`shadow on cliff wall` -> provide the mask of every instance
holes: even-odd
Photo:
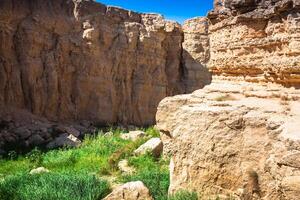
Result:
[[[183,76],[183,80],[185,87],[185,93],[191,93],[196,90],[201,89],[207,85],[211,84],[212,80],[212,74],[208,69],[206,65],[209,59],[208,53],[203,52],[203,54],[207,55],[203,61],[203,63],[195,59],[188,51],[184,50],[183,51],[182,56]]]

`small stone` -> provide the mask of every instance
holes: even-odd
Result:
[[[105,133],[104,132],[104,136],[110,137],[108,136],[113,136],[114,133],[110,131]]]
[[[122,139],[135,141],[146,136],[146,133],[142,131],[131,131],[128,133],[122,134],[121,137]]]
[[[140,155],[148,152],[152,153],[154,156],[159,157],[161,154],[163,150],[163,144],[160,138],[152,138],[142,145],[137,149],[133,152]]]
[[[51,172],[49,170],[43,167],[39,167],[39,168],[34,169],[30,171],[30,173],[31,175],[36,174],[46,173]]]

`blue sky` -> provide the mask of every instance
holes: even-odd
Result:
[[[131,10],[140,12],[144,12],[159,13],[165,16],[165,18],[177,21],[183,23],[187,19],[192,18],[198,16],[205,16],[208,11],[212,9],[213,5],[213,0],[95,0],[98,2],[108,5],[118,6],[124,8]]]

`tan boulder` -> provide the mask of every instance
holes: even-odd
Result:
[[[271,84],[261,85],[243,82],[215,81],[212,84],[191,94],[165,98],[158,107],[157,120],[157,128],[165,135],[162,140],[173,145],[168,145],[167,152],[171,153],[170,176],[170,192],[173,193],[181,189],[194,190],[205,196],[221,195],[230,197],[245,199],[261,199],[284,200],[295,199],[299,198],[298,177],[300,173],[300,168],[297,162],[300,158],[300,109],[300,101],[296,100],[300,95],[300,91],[292,88],[285,88],[279,85]],[[295,97],[283,103],[280,93]],[[245,95],[246,91],[251,91],[251,95]],[[265,95],[260,95],[263,91]]]
[[[121,134],[121,138],[126,140],[130,140],[135,141],[142,138],[146,136],[146,133],[142,131],[131,131],[128,133]]]
[[[120,186],[114,189],[111,194],[110,194],[102,200],[153,200],[147,187],[140,181],[135,181],[137,182],[130,182]]]
[[[155,156],[157,157],[160,156],[163,150],[163,144],[160,138],[152,138],[149,140],[133,152],[136,154],[140,154],[138,155],[147,154],[145,153],[149,152]]]

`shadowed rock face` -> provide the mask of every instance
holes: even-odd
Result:
[[[75,121],[88,120],[100,123],[117,123],[141,125],[153,124],[157,106],[160,100],[167,96],[185,92],[185,87],[182,82],[184,70],[181,61],[183,34],[180,26],[176,23],[165,21],[160,15],[150,14],[141,14],[113,7],[108,7],[90,0],[57,0],[53,1],[35,0],[1,0],[0,5],[0,106],[26,109],[36,115],[45,117],[50,120]]]

